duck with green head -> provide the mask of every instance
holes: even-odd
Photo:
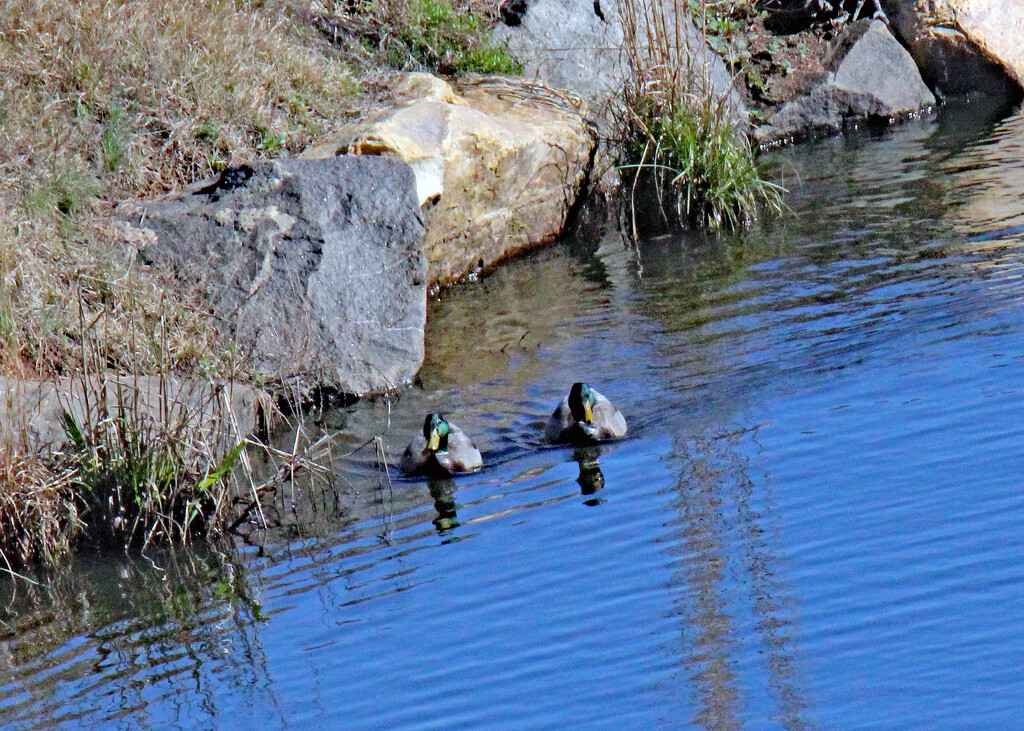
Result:
[[[545,440],[549,442],[579,445],[591,444],[621,437],[626,434],[627,428],[625,420],[621,413],[608,399],[585,383],[577,382],[571,388],[568,394],[556,408],[549,419],[545,431]]]
[[[433,413],[426,416],[421,434],[416,436],[407,447],[400,461],[400,469],[407,476],[422,475],[436,477],[448,477],[456,474],[475,471],[482,466],[482,456],[469,437],[457,426],[449,422],[439,413]]]

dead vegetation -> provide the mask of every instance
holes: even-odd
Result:
[[[81,325],[75,300],[82,295],[84,322],[92,322],[102,313],[115,314],[101,334],[110,340],[94,344],[109,355],[111,367],[150,366],[159,358],[183,369],[213,364],[218,347],[190,304],[165,295],[168,286],[130,263],[132,251],[106,221],[115,201],[165,192],[244,160],[299,150],[324,126],[338,123],[355,105],[356,81],[347,62],[311,29],[299,27],[289,14],[264,5],[212,0],[189,14],[168,0],[57,2],[53,0],[14,0],[0,19],[0,155],[0,251],[0,340],[5,368],[46,377],[81,360],[76,354]],[[150,333],[161,318],[172,334],[171,353],[158,352]],[[141,335],[131,348],[126,338],[129,329]]]
[[[188,399],[168,394],[164,412],[140,407],[136,379],[155,374],[158,379],[186,378],[207,386],[249,379],[231,344],[221,340],[201,304],[190,297],[187,284],[168,281],[134,261],[139,242],[110,221],[117,202],[163,194],[247,160],[292,154],[375,103],[390,74],[383,65],[392,56],[400,66],[474,63],[494,52],[481,43],[483,24],[464,2],[455,8],[444,0],[361,1],[211,0],[192,6],[166,0],[10,0],[0,15],[0,228],[0,375],[6,382],[71,380],[93,395],[90,407],[64,422],[69,446],[62,454],[36,454],[25,437],[26,422],[8,411],[0,429],[0,570],[37,560],[51,564],[80,539],[123,546],[191,536],[225,528],[240,491],[245,512],[271,482],[289,479],[304,455],[291,455],[288,471],[257,484],[246,464],[253,445],[224,418],[211,428],[202,408],[181,407]],[[423,49],[441,38],[452,39],[441,57],[430,57]]]

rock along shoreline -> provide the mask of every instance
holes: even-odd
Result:
[[[240,351],[249,374],[272,391],[295,394],[320,389],[359,396],[393,390],[412,381],[423,362],[427,293],[562,236],[583,195],[616,185],[607,140],[615,103],[629,71],[622,60],[622,22],[617,1],[517,0],[502,5],[503,24],[493,34],[526,63],[523,78],[468,76],[447,80],[421,73],[406,74],[395,91],[395,104],[357,121],[332,138],[317,141],[299,157],[244,164],[168,198],[122,205],[117,216],[130,229],[139,261],[168,272],[204,301],[224,334]],[[1024,65],[1017,46],[1006,43],[1007,27],[1024,33],[1024,9],[997,19],[982,9],[983,0],[945,0],[935,12],[910,0],[882,0],[877,14],[893,24],[870,18],[847,23],[829,45],[819,73],[809,75],[756,127],[729,71],[687,16],[680,24],[692,61],[709,79],[704,92],[722,100],[722,108],[749,127],[757,144],[772,145],[833,133],[860,122],[888,123],[932,110],[939,94],[989,92],[1019,95]],[[936,17],[946,23],[941,34],[935,30]]]

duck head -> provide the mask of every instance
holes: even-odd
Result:
[[[439,452],[443,453],[448,451],[448,445],[449,425],[440,413],[428,414],[425,419],[423,429],[423,434],[427,441],[427,448],[432,452]]]
[[[578,382],[571,387],[568,399],[569,408],[574,420],[578,423],[592,424],[593,418],[593,408],[596,403],[596,398],[591,388],[586,383]]]

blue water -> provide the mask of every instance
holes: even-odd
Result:
[[[0,630],[0,722],[11,728],[448,728],[965,729],[1024,728],[1024,307],[1024,117],[968,123],[959,109],[878,135],[834,140],[772,154],[771,171],[789,188],[787,217],[741,237],[672,236],[632,243],[613,230],[544,249],[449,291],[431,305],[425,366],[418,385],[395,398],[370,400],[308,420],[303,438],[331,435],[332,470],[292,485],[228,546],[140,558],[86,556],[39,587],[5,585]],[[428,412],[437,408],[473,435],[488,462],[484,471],[446,484],[407,480],[385,473]],[[631,425],[626,440],[584,453],[539,444],[542,421],[574,380],[587,380],[617,404]]]

